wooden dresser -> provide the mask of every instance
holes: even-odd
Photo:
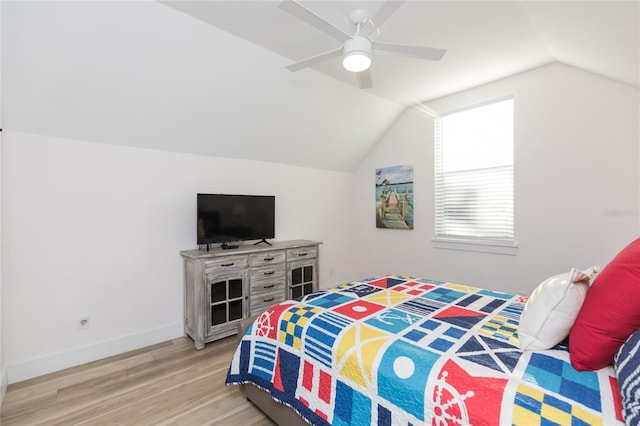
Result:
[[[245,318],[257,315],[269,307],[286,299],[298,297],[318,290],[318,259],[320,242],[304,240],[272,242],[272,246],[262,243],[258,245],[247,243],[235,249],[210,248],[210,251],[202,250],[180,251],[184,264],[184,321],[185,333],[194,340],[196,349],[202,349],[206,343],[237,333],[237,323]]]

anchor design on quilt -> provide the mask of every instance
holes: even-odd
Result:
[[[397,314],[398,311],[388,311],[377,316],[376,318],[383,323],[388,325],[392,325],[394,324],[393,320],[402,321],[400,322],[405,322],[410,325],[416,322],[416,317],[408,314],[401,313]]]

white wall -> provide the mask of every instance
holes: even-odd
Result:
[[[604,266],[621,248],[640,234],[637,214],[639,202],[639,90],[562,64],[553,64],[548,66],[432,102],[425,106],[441,113],[511,95],[515,96],[515,229],[519,247],[515,256],[440,249],[433,248],[433,119],[416,108],[406,111],[360,166],[355,175],[355,228],[358,259],[357,272],[362,275],[397,273],[457,282],[512,292],[529,292],[546,277],[567,271],[572,267],[584,268],[594,265]],[[414,164],[415,231],[376,229],[374,213],[374,169],[398,164]]]
[[[2,279],[2,248],[0,243],[0,411],[3,398],[6,391],[7,383],[7,375],[5,366],[5,362],[3,354],[4,350],[2,327],[3,322],[2,297],[3,290]],[[0,200],[2,200],[2,153],[3,149],[2,134],[0,131]],[[0,71],[2,68],[2,51],[1,47],[2,21],[2,4],[0,4]],[[0,129],[2,129],[2,103],[1,70],[0,73]],[[2,210],[0,207],[0,242],[2,241]]]
[[[2,170],[3,179],[2,210],[4,225],[3,247],[4,321],[5,360],[11,383],[84,362],[181,336],[183,319],[182,265],[178,250],[195,248],[195,193],[200,192],[271,194],[276,195],[276,240],[307,239],[322,241],[320,249],[320,272],[321,288],[350,278],[350,215],[342,206],[350,206],[351,174],[261,162],[218,158],[118,146],[5,131]],[[90,329],[79,331],[76,323],[80,315],[90,315]]]
[[[576,267],[605,264],[620,248],[640,234],[637,211],[640,204],[639,90],[563,65],[555,64],[430,103],[428,107],[441,112],[508,95],[516,97],[516,237],[520,246],[515,256],[433,249],[433,120],[417,108],[405,111],[353,175],[277,164],[130,148],[5,130],[0,167],[2,183],[2,334],[4,363],[13,382],[182,335],[182,263],[177,251],[195,247],[195,193],[200,192],[275,194],[277,198],[276,234],[279,240],[303,238],[323,241],[320,266],[321,287],[377,274],[396,273],[462,282],[505,291],[531,291],[544,277]],[[375,168],[413,163],[415,184],[415,231],[375,229],[374,202]],[[81,332],[75,328],[79,315],[91,315],[91,327]]]

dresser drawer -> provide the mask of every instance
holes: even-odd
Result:
[[[216,259],[204,260],[204,274],[208,273],[222,271],[226,269],[237,268],[246,268],[248,265],[248,255],[241,255],[237,256],[232,256]]]
[[[284,292],[286,282],[283,275],[283,278],[268,280],[264,280],[256,282],[251,282],[251,291],[250,293],[252,296],[257,295],[261,295],[265,293],[269,293],[281,291]]]
[[[268,293],[257,295],[252,294],[250,301],[250,316],[256,316],[258,315],[270,307],[285,300],[285,292],[283,288],[276,292]]]
[[[281,263],[285,263],[285,251],[281,250],[277,251],[262,253],[255,253],[250,255],[250,263],[251,267],[263,266],[268,265]]]
[[[269,266],[261,268],[252,268],[249,274],[249,280],[251,283],[251,288],[253,289],[253,283],[259,283],[263,281],[273,281],[284,280],[285,270],[284,263],[277,265]]]
[[[250,277],[251,295],[258,292],[273,291],[275,287],[280,287],[284,288],[285,282],[286,272],[284,264],[279,264],[272,267],[264,267],[256,269],[252,269],[250,272]]]
[[[317,255],[317,247],[305,247],[289,249],[287,251],[286,257],[288,261],[307,258],[315,258]]]

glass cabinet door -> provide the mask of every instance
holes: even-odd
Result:
[[[210,309],[209,324],[209,328],[213,327],[229,323],[229,322],[242,319],[245,307],[245,291],[244,286],[245,280],[243,276],[222,276],[210,277],[208,284],[208,293]]]
[[[290,298],[295,298],[309,294],[314,292],[315,284],[315,261],[308,261],[308,262],[292,264],[289,271],[289,282]]]

